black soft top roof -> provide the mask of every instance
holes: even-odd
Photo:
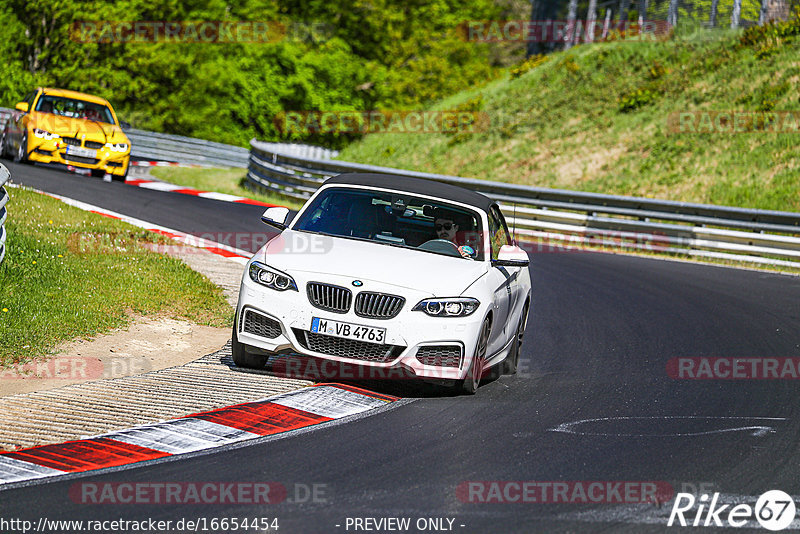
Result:
[[[323,185],[333,184],[371,186],[436,197],[466,204],[488,212],[491,206],[495,204],[493,200],[482,194],[460,187],[444,183],[412,177],[371,173],[346,173],[327,179]]]

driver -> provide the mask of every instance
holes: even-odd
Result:
[[[454,222],[453,216],[441,210],[435,213],[434,227],[438,238],[452,242],[458,247],[458,250],[462,257],[467,258],[471,258],[471,252],[470,248],[460,244],[457,240],[457,233],[459,230],[459,225]]]

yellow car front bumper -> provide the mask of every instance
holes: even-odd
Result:
[[[58,139],[49,140],[29,137],[27,151],[29,160],[33,162],[47,163],[64,165],[93,170],[103,171],[107,174],[121,177],[126,175],[130,159],[130,152],[116,152],[104,147],[80,155],[67,153],[74,149]]]

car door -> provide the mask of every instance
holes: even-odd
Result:
[[[508,325],[510,312],[512,308],[513,283],[517,276],[514,271],[519,269],[493,265],[489,273],[489,280],[494,292],[493,319],[493,325],[487,352],[490,356],[501,350],[509,340],[510,332],[514,332],[515,328]],[[510,238],[501,218],[497,217],[499,213],[493,206],[489,213],[489,235],[492,260],[496,260],[499,251],[502,246],[510,243]]]

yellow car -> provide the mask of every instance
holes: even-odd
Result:
[[[15,162],[34,162],[65,165],[77,168],[89,169],[92,175],[98,176],[111,175],[112,179],[124,180],[127,174],[130,158],[130,141],[124,133],[113,109],[108,101],[96,96],[63,89],[38,88],[16,105],[17,113],[9,120],[0,138],[0,156],[13,157]]]

